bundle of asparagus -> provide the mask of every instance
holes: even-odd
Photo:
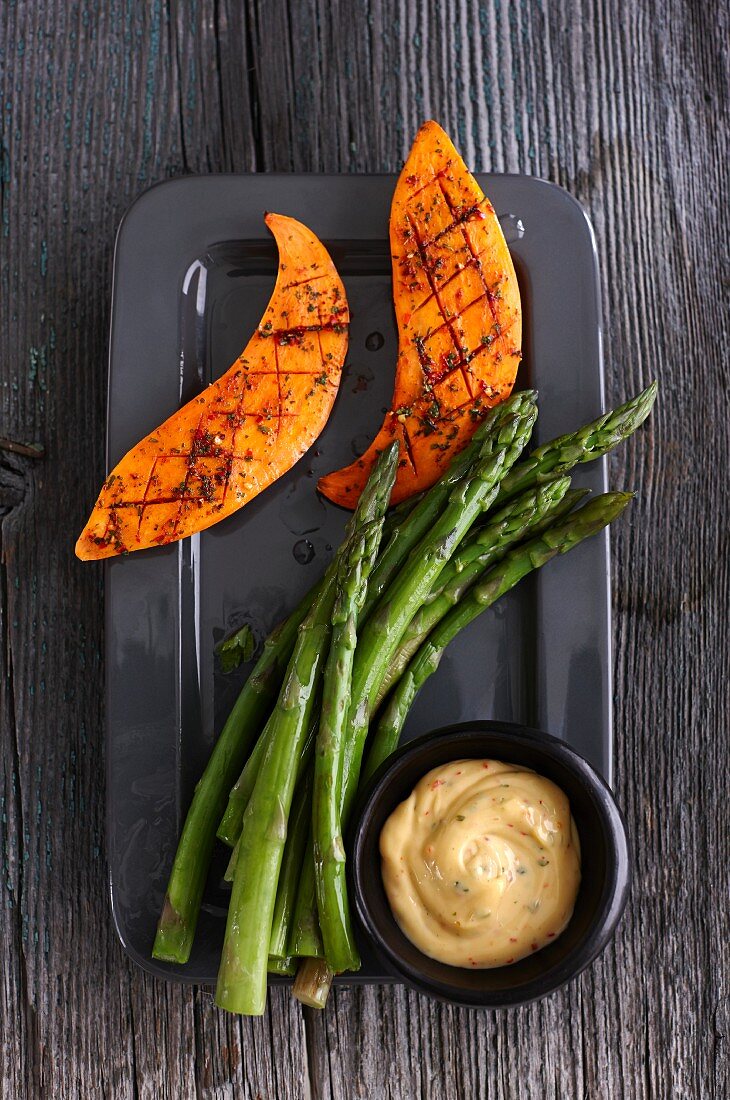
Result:
[[[396,746],[416,693],[437,667],[445,646],[470,622],[528,574],[608,525],[628,505],[631,493],[606,493],[575,509],[584,491],[571,489],[567,473],[578,464],[600,457],[633,432],[647,418],[656,397],[655,383],[625,405],[577,431],[541,446],[522,459],[537,413],[535,392],[521,391],[493,410],[439,481],[421,497],[386,513],[399,457],[395,443],[380,455],[339,548],[323,578],[268,640],[227,721],[194,794],[176,854],[153,949],[155,958],[185,963],[189,956],[216,835],[233,849],[228,874],[232,890],[216,995],[218,1004],[234,1013],[261,1014],[265,1009],[267,973],[297,974],[293,992],[305,1003],[323,1007],[333,975],[360,967],[348,906],[344,836],[356,791]]]

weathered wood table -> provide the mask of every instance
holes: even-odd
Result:
[[[1,10],[0,302],[2,585],[2,684],[0,1094],[6,1098],[323,1097],[707,1098],[727,1096],[729,661],[728,182],[728,7],[707,2],[399,0],[188,0],[7,0]],[[189,172],[397,170],[419,123],[431,115],[443,121],[475,168],[538,174],[567,187],[589,210],[597,233],[603,278],[608,396],[616,404],[658,375],[663,389],[651,425],[611,460],[612,483],[640,493],[630,520],[616,528],[614,575],[617,789],[633,834],[637,872],[632,902],[614,946],[572,987],[538,1005],[502,1014],[475,1014],[433,1004],[398,987],[336,992],[325,1015],[304,1012],[279,988],[264,1019],[243,1022],[217,1011],[208,992],[153,982],[126,960],[110,924],[105,867],[101,568],[76,563],[72,546],[103,475],[106,363],[112,253],[116,225],[131,199],[154,181]]]

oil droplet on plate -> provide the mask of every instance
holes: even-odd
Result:
[[[293,556],[298,563],[304,565],[309,564],[313,559],[315,555],[315,550],[313,544],[307,539],[301,539],[293,546]]]
[[[365,344],[366,348],[370,351],[378,351],[384,344],[384,336],[379,332],[376,331],[371,333],[366,337]]]
[[[352,393],[359,393],[367,391],[370,383],[374,380],[375,376],[372,370],[368,367],[363,367],[358,374],[353,387],[352,388]]]
[[[368,435],[362,434],[355,437],[351,440],[351,450],[355,457],[358,458],[362,456],[368,448],[370,443],[370,436]]]
[[[525,234],[525,225],[521,218],[515,214],[507,214],[498,218],[506,241],[509,244],[521,240]]]
[[[308,480],[317,475],[316,471],[312,469],[306,473],[306,480],[301,478],[287,489],[279,505],[279,516],[286,528],[293,534],[301,536],[313,533],[321,528],[326,516],[326,508],[324,502],[312,492],[311,484]]]

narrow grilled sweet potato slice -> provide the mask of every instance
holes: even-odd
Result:
[[[78,558],[97,559],[169,543],[206,528],[239,509],[289,469],[308,450],[324,428],[336,397],[347,346],[348,307],[343,285],[325,248],[308,228],[291,218],[267,213],[266,220],[279,248],[279,268],[274,290],[261,323],[240,357],[221,378],[174,414],[124,456],[106,480],[90,518],[75,547]]]
[[[398,181],[392,202],[390,222],[394,301],[399,335],[399,349],[393,400],[380,431],[364,455],[349,466],[321,478],[319,490],[335,503],[354,509],[378,453],[395,438],[401,445],[401,460],[391,500],[395,503],[434,484],[455,453],[465,445],[489,408],[510,396],[521,355],[521,305],[514,267],[495,212],[444,131],[433,120],[422,125]]]

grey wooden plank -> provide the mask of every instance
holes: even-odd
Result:
[[[2,880],[0,1017],[4,1022],[1,1092],[11,1096],[305,1096],[330,1097],[720,1097],[726,1094],[728,916],[723,894],[728,858],[725,768],[729,725],[727,480],[730,464],[727,406],[728,9],[726,4],[537,2],[321,0],[78,5],[24,2],[3,5],[0,313],[2,437],[45,444],[45,459],[4,458],[0,487],[2,558]],[[638,873],[630,911],[614,946],[576,985],[544,1003],[501,1015],[479,1015],[433,1004],[403,989],[337,990],[325,1015],[300,1012],[279,989],[264,1020],[240,1023],[216,1011],[208,994],[153,982],[125,961],[109,921],[104,871],[100,572],[72,560],[73,540],[102,473],[106,341],[112,237],[123,208],[146,184],[185,171],[306,170],[396,170],[418,123],[432,113],[452,131],[475,168],[538,173],[566,186],[592,213],[604,275],[608,391],[615,403],[659,372],[663,396],[652,425],[612,460],[612,482],[639,490],[632,518],[614,537],[617,785],[634,840]]]
[[[151,981],[126,961],[110,922],[104,855],[104,789],[101,571],[83,568],[73,559],[73,542],[103,473],[107,332],[114,230],[126,206],[146,185],[182,171],[246,170],[255,166],[255,130],[248,101],[249,69],[239,5],[24,4],[2,5],[3,80],[1,288],[2,436],[45,444],[44,460],[7,459],[23,473],[21,495],[14,475],[0,477],[0,502],[11,509],[2,519],[3,727],[0,832],[2,836],[0,1021],[3,1033],[0,1096],[69,1098],[302,1095],[306,1064],[302,1018],[283,993],[275,994],[267,1020],[243,1024],[215,1009],[208,994]]]

